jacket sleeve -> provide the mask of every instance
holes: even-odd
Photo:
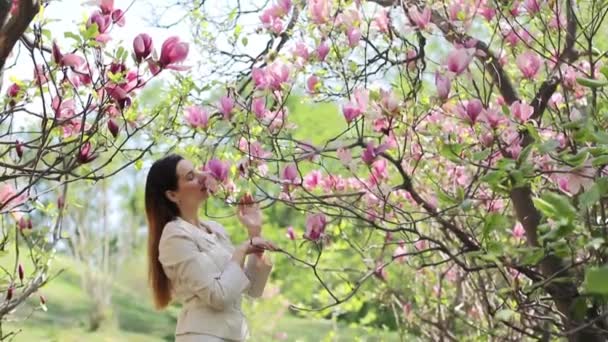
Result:
[[[264,254],[262,257],[258,257],[255,255],[249,255],[246,263],[245,272],[250,281],[250,286],[246,294],[253,298],[257,298],[262,295],[271,271],[273,266],[270,260]]]
[[[236,301],[243,292],[250,284],[248,277],[237,263],[231,260],[226,265],[224,269],[219,269],[206,251],[200,251],[193,239],[185,231],[171,227],[164,227],[172,230],[164,235],[159,244],[159,260],[164,267],[173,267],[175,271],[175,278],[171,281],[180,283],[188,288],[205,303],[218,310],[222,310],[227,306]]]

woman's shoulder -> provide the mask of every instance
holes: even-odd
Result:
[[[188,235],[188,232],[185,226],[181,223],[179,219],[173,219],[165,224],[161,236],[161,240],[167,239],[169,237],[177,235]]]

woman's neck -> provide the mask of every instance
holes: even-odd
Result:
[[[196,210],[192,211],[185,210],[181,212],[180,217],[181,218],[196,227],[201,229],[205,229],[207,232],[212,233],[206,226],[202,225],[198,217],[198,214]]]

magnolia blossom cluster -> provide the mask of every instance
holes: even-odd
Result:
[[[133,38],[132,49],[135,64],[131,67],[124,57],[118,56],[107,58],[109,50],[104,51],[111,38],[112,27],[125,25],[125,14],[122,9],[116,8],[113,0],[99,0],[85,23],[87,30],[93,32],[91,47],[72,49],[61,47],[59,42],[52,41],[50,58],[48,62],[35,65],[32,80],[21,79],[7,87],[6,102],[13,111],[20,111],[39,97],[43,98],[48,106],[44,113],[53,123],[52,127],[61,130],[60,140],[64,143],[75,142],[79,144],[75,149],[74,161],[79,164],[92,163],[106,147],[95,144],[96,139],[87,137],[104,133],[104,129],[99,129],[101,123],[105,123],[107,131],[113,138],[117,138],[125,124],[136,127],[137,121],[125,121],[120,114],[131,106],[132,100],[138,90],[142,88],[163,69],[186,70],[180,63],[184,61],[188,54],[188,44],[183,42],[177,37],[170,37],[162,43],[158,60],[154,58],[153,38],[144,32]],[[22,160],[23,156],[35,146],[21,139],[16,139],[14,149],[17,160]],[[11,203],[23,204],[21,197],[12,200],[4,195],[0,203],[4,211],[12,208]],[[4,184],[5,193],[10,193],[7,189],[13,185]],[[85,137],[82,142],[76,138],[81,135]],[[36,91],[42,89],[41,95]]]

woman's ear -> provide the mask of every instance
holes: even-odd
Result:
[[[165,191],[165,196],[171,201],[175,203],[178,203],[179,201],[175,192],[170,190],[166,190],[168,191]]]

